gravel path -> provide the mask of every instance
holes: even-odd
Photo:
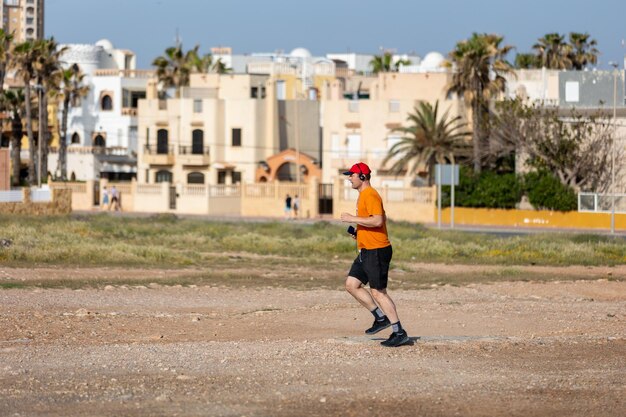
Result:
[[[591,281],[549,282],[511,282],[391,292],[398,305],[402,321],[412,337],[412,344],[394,349],[379,346],[388,333],[365,337],[364,332],[372,317],[343,291],[331,289],[298,290],[270,287],[255,288],[216,286],[109,285],[99,289],[16,289],[0,291],[0,416],[377,416],[626,416],[626,282],[599,279]],[[54,271],[5,269],[4,275],[73,274],[55,267]],[[95,268],[91,270],[94,275],[111,273]]]

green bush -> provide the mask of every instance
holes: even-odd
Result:
[[[538,172],[532,172],[525,175],[523,180],[524,186],[523,188],[529,199],[530,204],[536,209],[543,209],[559,211],[570,211],[577,210],[577,196],[574,190],[567,186],[562,184],[554,175],[546,171],[540,171]]]
[[[498,174],[491,171],[484,171],[476,176],[468,167],[461,167],[459,185],[455,187],[455,207],[493,208],[508,209],[515,208],[517,203],[521,200],[522,192],[522,185],[514,173]],[[450,186],[442,186],[442,206],[449,207],[451,202],[450,193],[451,193]]]

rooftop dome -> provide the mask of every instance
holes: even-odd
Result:
[[[292,57],[299,58],[310,58],[312,57],[311,52],[304,48],[296,48],[291,51],[289,55]]]
[[[107,39],[102,39],[95,43],[96,46],[100,46],[105,50],[113,50],[114,48],[112,43]]]
[[[444,56],[438,52],[429,52],[424,58],[421,63],[421,67],[425,70],[440,70],[442,64],[445,60]]]

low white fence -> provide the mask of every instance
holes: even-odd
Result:
[[[23,202],[24,196],[24,192],[20,189],[15,189],[11,190],[5,191],[0,191],[0,203]],[[32,202],[48,202],[52,201],[51,191],[47,188],[42,188],[38,189],[36,188],[32,188],[30,194],[30,198]]]
[[[611,212],[613,203],[611,194],[585,193],[578,193],[578,212],[586,212],[609,213]],[[615,212],[618,213],[626,213],[626,194],[615,194],[614,196]]]
[[[42,189],[37,189],[33,188],[32,190],[31,188],[31,201],[34,202],[49,202],[53,199],[51,197],[51,193],[50,189],[46,188],[47,189],[40,188]]]
[[[0,191],[0,203],[22,202],[23,200],[23,194],[22,190],[11,190],[9,191]]]

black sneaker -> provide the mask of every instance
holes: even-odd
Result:
[[[405,344],[409,342],[410,340],[405,330],[401,330],[400,332],[393,332],[390,336],[386,341],[381,342],[381,345],[388,347],[397,347]]]
[[[391,323],[387,317],[383,317],[385,318],[382,320],[374,320],[373,326],[364,331],[367,334],[374,334],[391,326]]]

